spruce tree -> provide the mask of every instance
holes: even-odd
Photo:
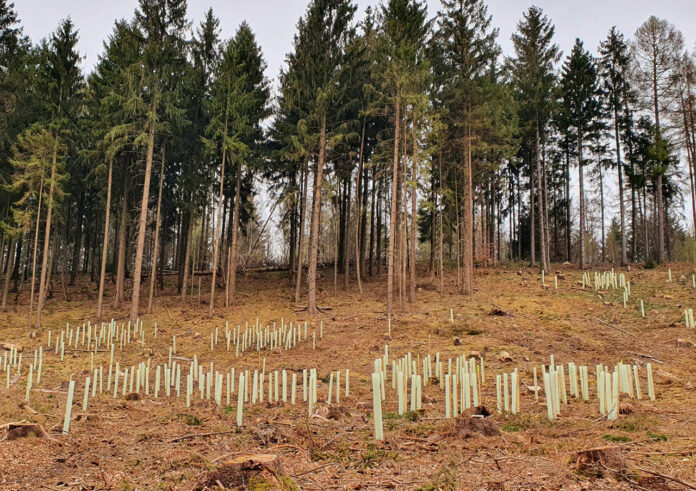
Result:
[[[584,161],[583,150],[586,143],[585,138],[592,129],[593,124],[600,114],[599,91],[596,66],[589,52],[585,50],[582,41],[577,39],[563,66],[561,83],[562,97],[562,109],[570,127],[574,129],[577,148],[579,191],[579,230],[580,268],[584,269],[586,260],[585,251],[586,230],[585,225],[586,214],[585,205],[584,174]]]
[[[53,213],[57,200],[62,195],[61,168],[65,163],[59,160],[60,155],[59,148],[70,143],[77,126],[76,122],[82,102],[82,90],[84,82],[79,66],[80,56],[76,49],[78,35],[70,18],[62,21],[51,36],[50,41],[41,47],[41,66],[37,78],[37,91],[41,96],[41,103],[45,120],[40,123],[51,133],[53,146],[50,170],[46,178],[49,186],[47,200],[44,239],[37,307],[36,328],[41,327],[41,316],[48,285],[48,272]]]
[[[509,60],[512,81],[519,104],[519,114],[523,145],[527,156],[532,159],[529,166],[530,180],[530,205],[537,204],[537,217],[539,221],[541,266],[543,270],[547,269],[547,244],[543,208],[543,189],[541,147],[553,106],[552,90],[556,81],[554,66],[560,57],[559,49],[553,42],[555,28],[551,22],[538,7],[530,7],[524,14],[517,27],[517,32],[512,37],[515,56]],[[535,215],[532,207],[530,211],[531,223],[531,265],[535,266]],[[536,189],[532,183],[536,182]]]
[[[340,84],[344,64],[346,47],[354,32],[352,24],[355,7],[349,0],[312,0],[305,15],[298,23],[298,30],[294,40],[294,51],[288,57],[288,75],[293,78],[286,82],[294,89],[301,116],[298,125],[304,134],[304,146],[313,157],[314,162],[313,171],[314,176],[311,211],[310,233],[308,248],[308,313],[313,314],[318,312],[316,297],[317,289],[316,283],[322,197],[322,191],[329,139],[341,121],[341,108],[344,103],[344,86]]]
[[[438,98],[446,110],[443,120],[448,125],[451,147],[450,154],[455,158],[461,155],[464,179],[464,203],[461,221],[463,233],[463,255],[464,271],[461,292],[470,295],[473,291],[473,250],[474,242],[473,231],[474,173],[472,155],[485,144],[483,136],[492,126],[490,107],[484,109],[495,97],[495,90],[489,83],[489,74],[493,71],[500,49],[496,42],[498,31],[491,27],[492,19],[483,0],[442,0],[443,10],[437,14],[438,29],[435,35],[435,59],[434,63],[438,83],[442,88]]]
[[[427,17],[427,6],[416,0],[391,0],[381,7],[380,17],[382,36],[380,59],[382,80],[381,89],[387,102],[393,107],[394,134],[393,139],[393,164],[391,176],[391,201],[389,225],[389,237],[387,255],[387,316],[393,316],[394,290],[395,277],[401,281],[402,271],[396,272],[395,257],[397,246],[397,231],[399,227],[397,215],[400,204],[399,196],[401,192],[399,182],[402,165],[401,158],[402,133],[405,108],[408,104],[412,95],[422,87],[423,77],[428,73],[428,67],[425,48],[430,27]],[[400,241],[399,250],[403,252],[404,241]]]
[[[263,134],[261,123],[268,115],[268,105],[269,92],[268,83],[264,75],[265,65],[262,54],[249,25],[244,22],[224,48],[222,60],[215,74],[215,82],[212,89],[211,108],[212,119],[207,131],[211,134],[207,143],[211,149],[218,150],[221,155],[220,190],[218,208],[217,228],[214,241],[213,278],[211,289],[209,311],[212,315],[214,308],[215,278],[218,260],[223,192],[226,160],[234,164],[234,202],[230,232],[232,236],[228,266],[226,305],[234,304],[236,289],[237,251],[242,193],[242,172],[250,172],[259,167]]]
[[[630,59],[627,45],[622,34],[613,26],[609,32],[607,38],[600,45],[599,52],[600,56],[599,65],[607,108],[611,115],[613,124],[617,174],[618,178],[619,202],[620,212],[619,225],[621,249],[621,265],[626,266],[628,262],[625,227],[625,209],[623,176],[624,172],[624,165],[621,157],[620,116],[626,103],[626,94],[630,90],[626,76]]]
[[[184,0],[140,0],[139,8],[136,12],[136,20],[145,37],[142,59],[141,98],[147,108],[141,130],[133,142],[145,149],[145,162],[144,177],[137,233],[130,317],[131,323],[135,324],[139,313],[140,291],[152,169],[157,133],[167,129],[168,123],[180,124],[184,116],[181,110],[176,104],[176,98],[167,83],[171,74],[182,61],[184,43],[182,37],[188,26],[186,18],[186,5]],[[162,121],[161,114],[165,115],[166,119]]]

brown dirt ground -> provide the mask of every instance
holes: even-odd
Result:
[[[312,319],[296,308],[283,273],[268,273],[242,278],[237,307],[218,308],[214,318],[208,318],[205,300],[184,305],[172,290],[157,299],[154,314],[143,316],[153,365],[165,363],[172,334],[177,334],[178,356],[191,357],[196,352],[202,364],[214,360],[216,368],[259,368],[260,357],[254,350],[237,359],[220,343],[211,355],[209,333],[229,321],[231,326],[248,321],[324,321],[324,338],[313,351],[310,341],[289,351],[265,352],[267,370],[319,368],[319,406],[325,406],[329,370],[351,369],[351,395],[341,400],[340,420],[307,417],[307,404],[246,407],[242,429],[235,432],[235,411],[200,402],[187,410],[184,399],[145,397],[135,402],[105,394],[90,400],[89,413],[98,417],[79,419],[85,369],[90,369],[89,353],[68,351],[64,363],[51,351],[45,352],[42,383],[32,391],[30,405],[38,415],[23,408],[26,374],[8,390],[0,383],[0,424],[23,420],[42,424],[54,439],[30,437],[0,442],[0,489],[192,489],[229,457],[247,453],[279,454],[285,471],[301,489],[502,489],[514,488],[591,489],[680,489],[696,480],[696,347],[677,347],[677,338],[696,340],[696,332],[683,326],[683,308],[695,306],[690,265],[671,265],[674,282],[668,284],[666,269],[629,271],[633,295],[628,309],[622,309],[620,291],[581,290],[579,270],[556,264],[565,276],[554,291],[552,275],[545,289],[537,272],[512,266],[476,272],[476,291],[471,298],[457,294],[453,275],[447,279],[445,294],[439,295],[432,281],[421,279],[417,302],[398,314],[392,324],[392,339],[388,339],[383,300],[384,282],[368,281],[361,296],[354,284],[334,295],[328,277],[319,296],[321,305],[330,308]],[[554,423],[547,421],[543,398],[536,404],[533,395],[522,394],[521,414],[508,420],[496,414],[489,419],[501,435],[463,437],[454,420],[444,420],[444,394],[433,383],[424,388],[424,411],[416,418],[398,418],[394,392],[386,392],[384,442],[373,441],[370,375],[373,359],[381,355],[385,343],[389,344],[390,358],[439,352],[442,360],[479,350],[485,360],[487,384],[482,388],[484,406],[495,409],[495,374],[519,368],[523,384],[531,385],[532,366],[547,363],[552,353],[557,363],[589,364],[591,401],[570,400]],[[600,418],[593,377],[595,363],[612,366],[620,361],[639,365],[643,375],[645,362],[652,362],[658,401],[631,401],[633,411],[613,422]],[[72,301],[65,302],[58,288],[47,304],[40,340],[46,341],[46,332],[94,319],[95,287],[86,280],[68,291]],[[27,338],[26,319],[27,303],[24,292],[19,305],[0,315],[0,342],[14,342],[24,347],[25,361],[41,341]],[[620,453],[605,462],[620,462],[620,469],[595,468],[579,470],[572,457],[577,451],[606,445],[617,446]],[[60,435],[67,391],[60,386],[71,377],[78,381],[70,435]],[[115,357],[122,363],[135,364],[149,356],[134,342]],[[105,314],[123,322],[128,306]],[[108,353],[98,353],[94,362],[108,367]],[[513,363],[498,362],[500,351],[510,352]],[[639,301],[645,300],[647,318],[641,319]],[[200,425],[189,425],[188,413],[200,418]],[[160,326],[157,340],[151,336],[155,320]],[[489,315],[497,307],[508,315]],[[458,317],[450,324],[450,307]],[[209,436],[192,435],[225,432]]]

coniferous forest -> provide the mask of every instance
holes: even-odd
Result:
[[[420,0],[382,0],[361,12],[351,0],[307,0],[280,74],[270,73],[252,24],[218,17],[212,8],[194,24],[185,0],[140,0],[131,17],[115,20],[88,72],[79,51],[80,28],[67,16],[41,39],[29,39],[13,2],[0,0],[0,433],[29,425],[53,446],[66,409],[65,394],[45,399],[58,383],[70,379],[71,435],[79,453],[101,455],[88,438],[110,433],[120,374],[127,403],[144,411],[160,394],[214,401],[195,410],[178,399],[156,416],[166,428],[157,434],[133,433],[133,440],[114,443],[152,455],[154,439],[180,451],[192,444],[201,462],[189,456],[166,457],[184,469],[106,463],[100,478],[80,489],[233,488],[264,478],[279,490],[365,484],[380,489],[479,489],[506,486],[689,486],[689,465],[627,464],[636,441],[676,461],[693,453],[678,439],[682,422],[662,414],[665,406],[693,415],[693,263],[696,261],[696,51],[671,20],[650,16],[633,33],[606,24],[606,37],[595,47],[578,40],[567,53],[559,48],[554,20],[538,7],[509,2],[520,11],[509,54],[484,0],[442,0],[437,12]],[[257,452],[248,459],[260,474],[239,461],[228,464],[247,480],[228,482],[222,453]],[[272,402],[304,407],[293,423],[269,410]],[[570,455],[551,450],[554,432],[567,432]],[[242,405],[263,402],[265,376],[268,404],[256,421]],[[29,484],[14,462],[7,486]],[[503,431],[520,437],[519,449],[495,439]],[[101,415],[88,424],[90,390]],[[232,38],[222,38],[221,24],[239,22]],[[51,384],[38,396],[43,361]],[[62,485],[79,489],[66,469]],[[451,456],[437,438],[453,439]],[[594,427],[581,440],[581,419]],[[211,453],[216,439],[229,450]]]
[[[317,311],[317,271],[344,278],[342,288],[386,274],[386,310],[414,301],[420,268],[441,279],[444,268],[455,267],[462,294],[472,292],[474,269],[515,259],[549,272],[551,262],[571,262],[581,266],[693,259],[696,68],[682,35],[669,21],[651,17],[634,33],[624,34],[611,27],[599,47],[586,47],[580,38],[565,56],[554,42],[554,23],[536,6],[524,11],[513,36],[514,56],[502,57],[494,23],[483,0],[447,0],[436,14],[415,1],[390,1],[368,9],[359,23],[350,1],[312,1],[300,21],[273,97],[263,54],[251,27],[243,21],[232,39],[220,39],[220,21],[210,9],[198,27],[187,19],[186,1],[142,1],[132,18],[116,21],[91,74],[80,70],[79,29],[67,17],[41,42],[26,38],[11,2],[1,7],[2,122],[1,173],[3,308],[13,302],[11,292],[30,291],[30,325],[39,326],[47,296],[61,295],[83,274],[99,292],[95,312],[101,319],[106,305],[130,304],[132,322],[141,311],[149,311],[166,275],[176,274],[176,290],[184,299],[198,286],[193,276],[204,273],[204,298],[210,309],[236,302],[239,270],[271,266],[285,269],[297,302]],[[263,216],[257,208],[260,201],[272,204]]]

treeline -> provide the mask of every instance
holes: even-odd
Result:
[[[461,293],[472,293],[474,267],[521,259],[547,270],[551,261],[598,262],[665,261],[693,242],[683,227],[683,191],[693,198],[696,149],[694,57],[685,50],[683,37],[669,22],[651,17],[629,39],[612,27],[594,57],[579,39],[565,58],[554,41],[554,26],[539,8],[529,7],[516,27],[512,57],[503,56],[484,0],[442,0],[440,12],[430,15],[418,0],[387,0],[356,18],[356,6],[348,0],[312,0],[301,19],[279,80],[279,93],[272,97],[263,54],[250,26],[243,21],[231,39],[220,39],[220,22],[210,9],[197,27],[188,20],[186,0],[141,0],[132,18],[116,21],[91,74],[81,72],[77,29],[68,17],[45,39],[35,44],[24,35],[12,3],[0,0],[0,191],[2,307],[29,291],[29,325],[39,327],[47,296],[74,283],[79,274],[88,274],[97,293],[96,316],[102,318],[105,302],[115,309],[130,301],[131,320],[143,312],[141,284],[147,293],[147,312],[151,312],[156,291],[164,288],[164,273],[173,273],[183,302],[204,286],[209,311],[236,302],[237,272],[251,265],[286,264],[297,304],[305,294],[309,313],[317,312],[317,269],[332,265],[334,290],[341,273],[344,286],[387,274],[387,313],[416,300],[418,263],[442,290],[444,268],[455,265]],[[254,207],[264,199],[271,206],[265,215]],[[114,286],[107,298],[107,275]]]

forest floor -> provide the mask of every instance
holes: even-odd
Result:
[[[260,369],[265,358],[266,372],[283,369],[300,374],[304,368],[318,368],[318,409],[312,418],[298,388],[298,403],[247,404],[242,428],[236,429],[236,391],[229,406],[199,399],[197,390],[190,409],[183,398],[142,396],[136,401],[105,393],[90,399],[87,418],[81,412],[85,377],[90,375],[90,352],[66,349],[65,360],[46,347],[48,329],[56,335],[69,322],[73,327],[94,318],[96,291],[86,279],[68,291],[72,301],[65,302],[61,293],[47,303],[43,327],[35,340],[28,337],[25,300],[0,315],[0,343],[13,343],[24,348],[23,375],[7,389],[0,369],[0,489],[193,489],[205,482],[227,460],[240,455],[260,453],[280,456],[287,489],[462,489],[557,488],[570,489],[684,489],[696,482],[696,361],[695,330],[685,327],[683,309],[696,306],[692,280],[693,266],[672,264],[672,283],[665,267],[646,271],[637,266],[626,273],[632,292],[627,309],[622,306],[622,290],[595,291],[581,286],[581,271],[566,265],[554,265],[554,273],[561,273],[557,290],[549,274],[544,288],[539,272],[512,265],[476,272],[473,296],[458,295],[454,275],[448,276],[442,296],[436,290],[437,281],[421,278],[415,304],[398,305],[389,336],[384,307],[384,281],[366,281],[362,296],[354,283],[334,294],[329,278],[321,282],[320,306],[328,308],[313,318],[295,307],[286,277],[280,271],[241,277],[237,306],[217,309],[214,318],[208,317],[206,299],[183,304],[173,289],[155,300],[155,313],[144,316],[145,348],[135,341],[114,356],[125,367],[150,359],[153,366],[167,362],[173,334],[177,335],[177,357],[187,367],[194,354],[206,368],[212,360],[218,370]],[[371,376],[374,359],[382,355],[388,343],[390,361],[411,352],[414,359],[439,352],[441,361],[478,351],[484,360],[486,380],[481,387],[482,403],[493,415],[474,425],[468,414],[446,420],[443,391],[434,380],[423,389],[423,410],[398,417],[396,395],[388,378],[384,406],[384,441],[374,441]],[[238,357],[221,342],[211,351],[209,334],[228,325],[254,325],[258,317],[260,325],[293,321],[318,334],[315,350],[310,339],[289,350],[251,350]],[[549,422],[542,390],[538,403],[525,386],[532,386],[532,369],[548,363],[551,354],[557,364],[589,365],[590,401],[569,397],[556,420]],[[620,362],[638,365],[644,398],[621,401],[627,413],[610,422],[600,414],[594,378],[596,363],[612,366]],[[520,370],[522,393],[520,414],[506,418],[496,412],[495,374]],[[326,408],[329,372],[350,369],[350,395]],[[28,366],[38,345],[44,345],[42,380],[33,387],[28,405],[24,404]],[[39,424],[49,432],[43,437],[7,438],[7,423],[25,420]],[[61,434],[69,379],[77,381],[70,433]],[[648,401],[644,364],[651,362],[655,376],[656,402]],[[598,447],[608,447],[591,455],[598,461],[581,467],[575,453]],[[109,368],[109,352],[98,351],[93,363]],[[120,324],[127,318],[127,307],[106,313]],[[644,299],[646,318],[641,317],[640,299]],[[319,339],[318,323],[323,320],[323,339]],[[500,360],[504,350],[512,361]]]

